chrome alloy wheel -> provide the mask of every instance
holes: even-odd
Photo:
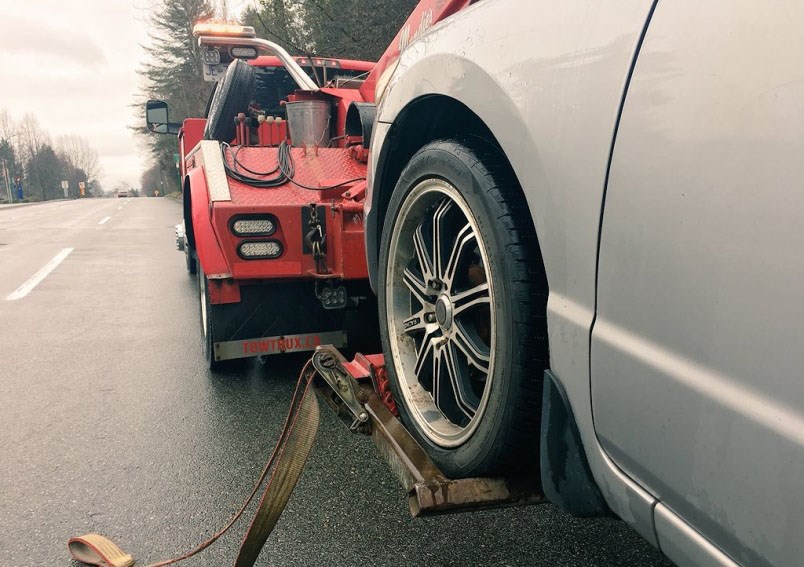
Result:
[[[434,178],[425,180],[412,189],[401,205],[390,242],[386,278],[386,320],[392,356],[401,390],[412,417],[431,441],[442,447],[455,447],[465,442],[475,431],[487,406],[494,369],[495,312],[492,305],[493,283],[488,277],[488,255],[474,216],[456,188],[443,180]]]

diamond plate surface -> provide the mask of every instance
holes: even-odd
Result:
[[[207,181],[208,189],[211,201],[227,201],[231,200],[230,190],[225,171],[219,143],[217,141],[205,140],[199,143],[200,147],[200,152],[203,163]]]
[[[311,187],[331,186],[354,178],[366,178],[366,165],[351,158],[348,149],[334,148],[319,149],[317,153],[310,149],[305,152],[303,148],[291,148],[291,154],[295,167],[294,180]],[[289,205],[304,205],[311,202],[328,201],[350,189],[349,185],[333,190],[310,190],[301,188],[289,182],[277,188],[263,189],[253,187],[229,178],[229,186],[232,204],[238,206],[263,206],[267,204],[276,206]],[[253,171],[270,171],[277,166],[278,148],[242,147],[237,155],[238,162]],[[233,167],[231,153],[227,157],[228,164]],[[240,173],[248,173],[239,168]],[[275,177],[275,173],[267,178]]]

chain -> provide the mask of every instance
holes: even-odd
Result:
[[[325,241],[326,236],[322,228],[318,215],[317,208],[315,203],[310,203],[310,216],[309,225],[310,229],[306,236],[306,242],[310,245],[316,265],[316,271],[320,274],[328,274],[329,270],[326,264],[325,256],[322,245]]]

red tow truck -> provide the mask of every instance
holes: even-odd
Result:
[[[212,369],[225,360],[279,352],[314,351],[308,372],[313,372],[316,392],[341,416],[352,431],[370,434],[409,495],[410,511],[416,515],[546,501],[538,478],[518,476],[450,479],[400,421],[387,367],[394,362],[380,354],[359,354],[350,362],[337,350],[347,345],[379,353],[380,345],[354,341],[356,330],[377,338],[377,307],[368,283],[368,263],[376,264],[376,249],[366,254],[364,215],[371,212],[372,195],[367,195],[366,166],[376,115],[375,97],[381,100],[404,47],[434,24],[472,4],[472,0],[422,0],[377,64],[292,57],[276,44],[255,38],[249,28],[201,29],[198,43],[205,47],[206,75],[220,79],[206,119],[188,119],[181,125],[169,123],[165,103],[149,101],[148,121],[151,131],[179,134],[189,270],[197,268],[207,358]],[[282,117],[277,107],[267,111],[247,93],[254,91],[248,69],[281,68],[299,87],[287,94]],[[320,87],[301,66],[307,64],[336,77]],[[337,78],[337,69],[370,70],[365,76]],[[349,330],[346,314],[357,314],[358,324]],[[258,57],[266,50],[276,58]],[[376,221],[367,230],[378,231]]]
[[[193,31],[202,49],[205,80],[216,83],[206,118],[188,118],[181,124],[169,123],[167,103],[151,100],[146,105],[146,124],[152,132],[178,135],[184,214],[183,244],[189,273],[197,273],[205,358],[213,371],[229,360],[314,349],[322,343],[339,347],[377,345],[376,302],[368,284],[364,236],[363,202],[366,191],[367,150],[374,112],[359,89],[374,64],[369,62],[312,57],[292,57],[279,45],[256,37],[252,27],[199,23]]]

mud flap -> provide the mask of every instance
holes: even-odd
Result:
[[[612,515],[592,476],[570,404],[562,387],[550,370],[546,370],[544,382],[541,433],[540,463],[543,491],[549,501],[576,517],[592,517]]]
[[[345,331],[329,331],[331,332],[311,333],[257,338],[213,343],[215,361],[230,360],[249,357],[309,351],[315,350],[319,346],[323,344],[332,345],[336,347],[346,347],[347,340]]]

